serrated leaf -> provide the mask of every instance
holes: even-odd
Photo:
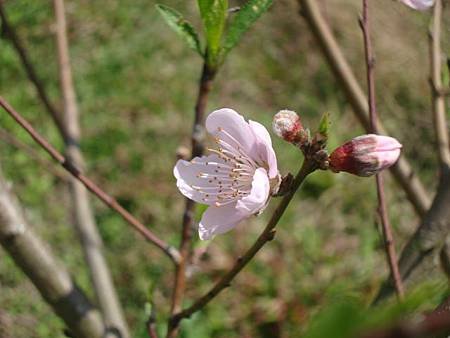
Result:
[[[207,53],[208,63],[212,66],[216,66],[219,61],[219,56],[221,48],[221,43],[227,15],[228,5],[228,0],[198,0],[198,4],[205,31],[207,44]]]
[[[157,9],[171,29],[172,29],[187,43],[189,47],[203,56],[199,39],[198,35],[192,25],[187,21],[183,17],[179,12],[165,5],[157,4],[156,7]]]
[[[229,28],[224,45],[224,50],[226,54],[229,51],[239,42],[243,35],[258,19],[261,15],[269,9],[273,2],[273,0],[250,0],[246,2],[246,3],[235,16]]]
[[[319,124],[318,133],[327,138],[329,134],[330,122],[328,113],[324,113],[322,116]]]

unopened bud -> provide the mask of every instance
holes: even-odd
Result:
[[[332,171],[337,172],[344,171],[359,176],[371,176],[393,165],[398,160],[402,146],[397,140],[391,137],[369,134],[356,137],[337,148],[329,157],[329,166]]]
[[[276,135],[291,143],[301,143],[304,136],[304,131],[299,116],[294,111],[286,110],[281,110],[274,116],[272,126],[274,131]]]

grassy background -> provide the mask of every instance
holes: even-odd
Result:
[[[66,1],[71,57],[82,122],[82,146],[89,175],[153,230],[174,245],[178,244],[183,201],[176,189],[172,171],[178,147],[188,145],[201,62],[167,27],[156,11],[152,0],[94,0]],[[351,322],[369,302],[387,273],[382,243],[375,221],[376,196],[373,180],[318,171],[310,177],[280,223],[276,237],[220,296],[203,311],[184,323],[182,337],[297,337],[311,327],[310,337],[330,336],[314,326],[316,314],[328,309],[318,317],[333,324],[315,326],[321,329]],[[318,49],[317,44],[300,16],[295,0],[278,0],[230,55],[217,77],[208,105],[208,111],[221,107],[230,107],[269,127],[274,113],[285,108],[297,111],[306,125],[314,130],[323,111],[330,112],[333,124],[330,140],[330,150],[346,140],[363,132]],[[377,61],[377,94],[380,114],[389,132],[404,144],[404,155],[408,158],[432,194],[436,182],[436,166],[428,84],[427,29],[430,13],[418,13],[390,0],[375,1],[373,27]],[[144,337],[145,306],[150,288],[162,323],[168,311],[173,270],[167,259],[133,232],[117,215],[93,199],[97,222],[105,244],[105,251],[134,337]],[[62,260],[85,291],[92,296],[89,279],[72,224],[67,185],[21,150],[2,142],[0,149],[1,164],[36,231],[49,242],[54,253]],[[63,325],[5,253],[0,250],[0,336],[8,334],[12,337],[61,337]],[[53,101],[61,108],[58,80],[52,6],[47,1],[11,0],[5,3],[6,9]],[[274,202],[265,213],[242,224],[235,230],[206,244],[195,238],[196,259],[190,273],[186,304],[204,292],[211,284],[256,237],[271,213]],[[15,52],[6,40],[0,39],[0,93],[54,144],[61,148],[62,143],[51,121],[27,79]],[[357,21],[360,0],[328,0],[319,2],[362,84],[365,76],[361,34]],[[399,249],[418,224],[418,219],[402,191],[387,177],[390,213]],[[301,155],[292,147],[275,138],[274,143],[282,173],[294,172],[301,162]],[[179,10],[200,30],[200,21],[194,1],[166,0],[162,2]],[[42,158],[47,156],[4,114],[0,114],[0,126],[34,149]],[[432,296],[425,305],[420,302],[409,308],[433,308],[443,291],[432,284]],[[450,15],[445,14],[444,50],[450,52],[449,36]],[[432,273],[422,280],[444,280],[437,266],[432,266]]]

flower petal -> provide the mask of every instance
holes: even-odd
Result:
[[[261,124],[257,122],[249,120],[249,125],[251,129],[255,136],[257,145],[256,150],[259,156],[263,161],[267,163],[269,167],[269,171],[268,173],[270,178],[275,178],[278,174],[277,161],[275,153],[273,149],[270,135],[265,127]]]
[[[403,148],[402,147],[402,146],[395,138],[387,136],[380,135],[376,135],[376,151],[390,151]]]
[[[213,204],[213,201],[209,202],[204,200],[205,194],[198,191],[199,190],[192,187],[207,187],[209,192],[214,192],[214,188],[218,185],[213,181],[215,180],[199,177],[199,173],[204,173],[214,175],[216,166],[210,163],[216,163],[225,164],[217,155],[213,154],[208,156],[196,157],[192,161],[178,160],[173,170],[173,174],[177,180],[177,186],[181,193],[188,198],[203,204]]]
[[[236,209],[244,213],[247,213],[248,216],[259,212],[263,210],[267,204],[268,199],[270,191],[270,186],[269,179],[267,175],[267,171],[263,168],[258,168],[255,172],[253,177],[252,186],[250,194],[243,198],[237,202]]]
[[[199,236],[201,240],[206,240],[210,239],[215,235],[224,233],[230,230],[236,226],[241,221],[249,216],[249,214],[241,211],[236,208],[236,203],[232,203],[224,206],[218,207],[212,205],[205,211],[199,224]]]
[[[434,2],[434,0],[401,0],[404,4],[414,9],[419,10],[426,10],[433,6]]]
[[[254,152],[255,142],[256,142],[254,134],[251,130],[249,125],[242,116],[232,109],[224,108],[215,111],[208,115],[206,122],[206,128],[209,133],[214,136],[224,140],[226,142],[236,148],[241,147],[251,158]],[[230,137],[219,130],[223,129]]]

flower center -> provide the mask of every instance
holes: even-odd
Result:
[[[208,204],[213,204],[218,207],[232,203],[250,194],[253,178],[255,171],[259,166],[245,151],[240,143],[221,127],[218,127],[218,135],[214,138],[217,145],[217,149],[207,149],[211,153],[217,155],[217,161],[199,162],[191,162],[195,164],[204,166],[205,170],[198,172],[197,177],[205,180],[205,185],[191,185],[191,187],[203,195],[202,200]]]

